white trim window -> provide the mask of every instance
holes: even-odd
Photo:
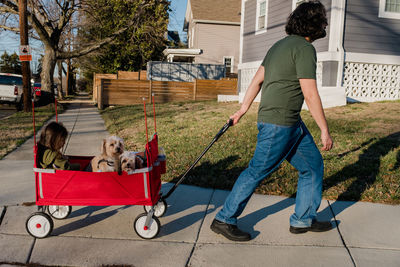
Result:
[[[306,0],[292,0],[292,11],[299,5],[302,3],[308,1]]]
[[[266,0],[257,0],[256,21],[255,30],[255,34],[265,33],[267,30],[267,25],[268,5],[268,1]]]
[[[379,17],[383,18],[400,19],[400,0],[380,0],[379,3]]]
[[[194,36],[195,32],[194,29],[194,25],[191,30],[190,43],[189,49],[190,47],[191,49],[194,45]]]
[[[224,64],[226,68],[226,72],[229,73],[233,73],[234,57],[232,56],[224,56],[223,59],[223,64]]]

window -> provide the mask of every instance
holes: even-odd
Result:
[[[194,45],[194,27],[192,27],[191,31],[190,42],[191,44],[189,48],[192,48]]]
[[[22,77],[7,75],[0,75],[0,84],[5,85],[21,85],[23,84]]]
[[[292,5],[292,11],[299,5],[304,2],[306,2],[306,0],[293,0]]]
[[[226,68],[226,73],[232,73],[233,71],[233,66],[234,58],[232,57],[223,57],[223,62]]]
[[[400,19],[400,0],[380,0],[379,3],[379,12],[378,16],[383,18]]]
[[[255,31],[256,33],[257,34],[266,32],[267,24],[267,17],[268,11],[267,0],[257,0],[256,27]]]

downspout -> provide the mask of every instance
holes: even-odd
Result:
[[[346,0],[333,0],[333,3],[337,2],[338,15],[339,25],[340,25],[338,34],[337,51],[339,52],[339,56],[337,82],[336,81],[337,87],[342,87],[343,85],[344,69],[345,58],[344,41],[343,39],[344,35],[345,13],[346,7]]]
[[[245,4],[245,1],[247,0],[241,0],[241,13],[240,32],[240,40],[239,54],[238,75],[237,91],[238,95],[241,93],[241,79],[242,73],[241,68],[243,61],[243,41],[244,23]],[[240,96],[239,98],[239,103],[240,101]]]

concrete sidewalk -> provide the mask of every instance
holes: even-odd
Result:
[[[36,264],[43,266],[91,266],[114,265],[149,266],[350,266],[400,266],[400,206],[385,205],[357,202],[323,201],[318,215],[320,220],[333,220],[335,228],[327,233],[310,233],[295,235],[289,233],[289,217],[294,208],[294,199],[275,196],[253,195],[244,213],[239,219],[239,227],[251,233],[252,241],[243,243],[233,242],[213,233],[209,228],[210,223],[228,195],[228,191],[208,189],[181,184],[167,200],[168,206],[167,214],[160,218],[161,230],[158,236],[151,240],[144,240],[137,236],[133,228],[133,221],[144,209],[140,206],[75,207],[70,216],[64,220],[55,220],[52,235],[44,239],[36,239],[30,236],[25,229],[25,222],[29,215],[37,210],[37,206],[25,206],[21,203],[34,201],[33,155],[32,151],[33,143],[32,139],[0,161],[0,215],[0,265],[13,266]],[[87,103],[71,103],[69,107],[59,118],[72,134],[67,145],[66,154],[77,155],[93,155],[99,152],[101,140],[108,135],[103,122],[95,107]],[[165,183],[161,191],[166,192],[173,184]]]

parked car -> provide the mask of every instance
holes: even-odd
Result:
[[[22,110],[23,106],[23,84],[22,75],[4,73],[0,73],[0,103],[14,104],[18,110]]]

